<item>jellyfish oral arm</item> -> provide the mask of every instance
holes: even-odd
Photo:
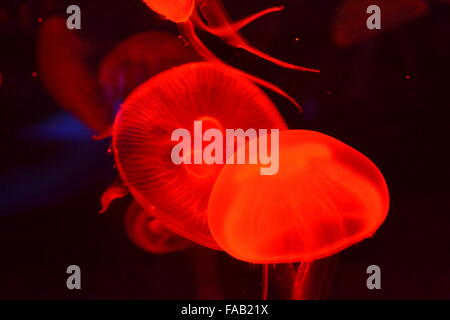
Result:
[[[307,262],[302,262],[298,268],[296,276],[295,275],[291,299],[294,300],[313,300],[320,299],[326,296],[334,279],[335,274],[338,261],[338,255],[335,255],[328,258]]]
[[[222,5],[217,1],[210,0],[212,1],[205,1],[200,7],[200,11],[204,18],[211,25],[206,25],[197,13],[193,14],[192,19],[202,29],[222,38],[227,43],[231,46],[242,49],[254,55],[284,68],[300,71],[319,72],[319,70],[295,65],[273,57],[249,44],[243,36],[238,31],[245,26],[261,17],[273,12],[278,12],[284,9],[282,6],[278,7],[269,8],[258,13],[252,15],[236,23],[230,22]],[[219,26],[211,26],[216,23]]]
[[[206,25],[201,18],[197,12],[194,12],[192,18],[195,24],[202,29],[216,36],[221,37],[229,37],[234,35],[234,33],[245,27],[256,20],[268,14],[282,11],[284,8],[284,6],[277,7],[273,7],[254,14],[247,17],[237,22],[232,23],[221,27],[215,27]]]
[[[184,23],[179,24],[180,32],[186,37],[198,54],[208,61],[219,65],[222,67],[234,72],[236,75],[241,76],[250,80],[261,86],[266,88],[280,95],[287,99],[296,107],[302,112],[302,108],[297,101],[280,88],[275,85],[271,83],[227,65],[223,62],[210,51],[202,42],[195,33],[195,29],[193,24],[189,21]]]
[[[266,264],[264,266],[263,264],[262,279],[262,300],[266,300],[268,299],[269,289],[269,266],[270,265]]]

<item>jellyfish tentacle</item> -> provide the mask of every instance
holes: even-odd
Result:
[[[277,6],[275,7],[271,7],[250,15],[249,16],[238,21],[233,23],[232,26],[233,26],[235,30],[239,30],[262,17],[271,13],[275,13],[284,10],[285,6]]]
[[[295,276],[291,299],[294,300],[314,300],[321,299],[327,296],[330,287],[333,280],[338,260],[338,256],[336,255],[329,258],[307,262],[302,262],[298,268],[297,275]]]
[[[282,96],[288,100],[302,113],[303,109],[299,103],[292,97],[283,90],[277,86],[267,81],[261,79],[255,76],[249,74],[240,70],[227,66],[228,68],[232,68],[235,72],[243,76],[259,85],[260,85]]]
[[[299,66],[283,61],[268,54],[260,50],[248,43],[248,42],[238,31],[233,23],[229,19],[223,6],[217,1],[211,0],[200,5],[199,8],[201,13],[208,23],[210,25],[206,26],[198,17],[195,22],[201,22],[199,26],[215,35],[214,30],[220,30],[223,35],[219,37],[231,46],[244,50],[258,57],[281,67],[292,70],[313,72],[317,73],[321,71],[316,69]],[[267,9],[245,19],[241,23],[251,22],[269,12],[280,11],[283,7],[276,7]]]
[[[305,290],[305,284],[308,273],[309,270],[310,272],[310,264],[307,262],[302,262],[298,268],[298,270],[294,280],[294,283],[292,293],[291,300],[308,300],[304,298],[306,297]]]
[[[254,82],[259,85],[264,87],[284,97],[292,103],[296,107],[297,107],[301,113],[303,110],[297,101],[284,91],[280,88],[270,82],[266,81],[230,66],[224,63],[207,48],[198,37],[195,32],[194,25],[190,21],[183,23],[179,24],[180,29],[181,33],[185,36],[197,52],[205,59],[210,62],[218,64],[223,67],[231,70],[238,75],[246,78]]]
[[[192,249],[193,257],[193,266],[195,271],[196,287],[197,299],[221,300],[225,299],[222,287],[219,280],[220,278],[218,268],[218,253],[214,251],[206,252],[198,248]]]
[[[264,264],[263,266],[262,275],[262,300],[268,300],[269,282],[269,266],[268,264]]]
[[[284,8],[284,6],[280,6],[276,7],[272,7],[261,11],[251,15],[243,19],[221,27],[220,26],[212,27],[214,26],[209,26],[203,22],[203,21],[199,16],[197,12],[194,13],[192,17],[196,25],[202,29],[216,36],[221,37],[231,36],[234,33],[245,27],[251,23],[268,14],[282,11]]]
[[[133,201],[129,207],[125,215],[125,229],[130,239],[135,245],[152,254],[163,254],[185,250],[195,245],[190,241],[176,234],[162,224],[158,219],[153,216],[155,209],[153,211],[149,212],[140,207],[137,202]]]
[[[298,66],[281,60],[273,57],[254,47],[250,45],[242,43],[242,44],[237,45],[236,47],[242,49],[263,59],[271,62],[277,65],[287,69],[291,69],[299,71],[304,71],[309,72],[320,73],[320,70],[306,67]]]
[[[111,125],[105,130],[99,133],[92,136],[92,139],[95,140],[102,140],[111,137],[112,135],[113,126]]]

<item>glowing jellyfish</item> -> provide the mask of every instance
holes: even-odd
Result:
[[[156,217],[155,208],[153,208],[151,212],[143,210],[134,200],[126,212],[125,219],[125,227],[128,235],[135,245],[151,253],[160,254],[170,253],[183,250],[192,247],[193,243],[190,241],[181,237],[164,226],[160,222]]]
[[[203,129],[214,128],[223,131],[230,128],[265,128],[286,129],[286,125],[276,108],[263,92],[251,82],[211,63],[200,62],[188,64],[163,72],[138,87],[125,102],[117,116],[113,131],[113,148],[118,169],[127,187],[141,206],[146,210],[156,207],[156,216],[162,223],[175,232],[204,246],[220,249],[210,234],[206,216],[206,209],[211,189],[218,174],[223,165],[217,164],[189,164],[175,165],[171,159],[171,150],[177,144],[171,141],[171,136],[174,130],[179,128],[192,129],[194,121],[203,120]]]
[[[389,201],[388,191],[384,178],[376,166],[367,158],[356,150],[329,136],[317,132],[302,130],[293,130],[280,132],[279,172],[274,175],[260,175],[260,165],[226,165],[221,172],[212,191],[208,208],[208,220],[211,231],[218,244],[233,257],[253,263],[283,263],[315,260],[332,255],[368,237],[372,236],[387,216]]]
[[[187,21],[192,14],[194,7],[194,0],[144,0],[145,3],[154,11],[160,14],[174,22],[179,23]]]
[[[285,68],[304,71],[320,72],[317,70],[303,67],[291,64],[272,57],[250,45],[239,32],[239,30],[255,20],[269,13],[280,11],[284,7],[274,7],[255,14],[235,23],[230,22],[225,10],[219,0],[144,0],[148,7],[166,18],[178,24],[181,32],[188,40],[199,54],[207,60],[224,66],[226,65],[208,49],[197,36],[195,30],[195,25],[221,38],[230,45],[234,47],[243,49],[255,55]],[[233,68],[236,73],[249,79],[260,85],[265,87],[283,96],[288,99],[296,106],[301,109],[297,102],[280,88],[266,81]]]
[[[88,61],[90,57],[90,45],[81,39],[76,31],[67,30],[65,18],[50,18],[43,23],[39,32],[37,50],[39,74],[43,84],[58,103],[66,110],[72,113],[85,123],[88,127],[97,132],[101,132],[107,129],[111,124],[113,120],[113,109],[106,103],[101,94],[101,90],[94,73],[89,67]]]
[[[176,37],[166,33],[154,31],[150,31],[134,35],[123,41],[112,50],[103,60],[99,69],[99,81],[104,92],[106,98],[110,104],[121,104],[127,95],[139,85],[155,75],[172,67],[195,61],[200,61],[200,58],[194,50],[190,46],[186,46],[182,40]]]
[[[333,28],[333,39],[335,43],[341,46],[347,46],[355,43],[375,36],[386,30],[394,28],[402,24],[415,19],[427,13],[428,5],[425,0],[398,0],[394,1],[388,0],[361,0],[357,1],[351,0],[344,0],[338,9]],[[368,30],[366,23],[370,15],[366,13],[367,8],[372,5],[378,5],[381,10],[381,16],[382,30]]]

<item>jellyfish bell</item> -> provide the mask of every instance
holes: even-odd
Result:
[[[155,12],[176,23],[186,22],[190,17],[194,9],[195,1],[193,0],[143,0],[146,5]]]
[[[37,44],[37,61],[40,78],[44,86],[63,109],[68,110],[94,131],[101,132],[105,130],[111,125],[113,118],[113,111],[105,101],[100,93],[101,91],[94,72],[88,62],[91,57],[92,45],[86,41],[75,31],[68,30],[66,26],[66,19],[59,17],[53,17],[45,20],[39,30]]]
[[[125,184],[139,204],[147,211],[154,206],[157,210],[156,217],[167,227],[180,235],[200,244],[215,249],[220,249],[210,233],[206,216],[206,209],[211,189],[223,165],[219,164],[175,164],[170,157],[175,143],[171,138],[173,132],[180,128],[191,130],[195,121],[202,120],[204,125],[203,130],[214,128],[220,130],[240,128],[245,130],[251,128],[286,129],[286,124],[269,98],[254,83],[235,75],[232,71],[207,62],[197,62],[183,65],[161,73],[144,83],[133,92],[121,107],[113,127],[113,148],[118,170]],[[206,149],[209,145],[205,143],[200,147]]]
[[[156,31],[150,31],[137,34],[130,37],[120,43],[104,58],[99,68],[98,78],[104,93],[105,99],[112,105],[117,105],[122,103],[129,93],[142,83],[155,75],[172,67],[195,61],[200,61],[200,58],[194,50],[190,46],[186,46],[182,40],[170,34]]]
[[[388,190],[384,179],[378,168],[364,155],[340,141],[324,134],[305,130],[294,130],[280,132],[279,171],[276,175],[260,175],[259,165],[226,165],[217,179],[211,194],[208,209],[208,218],[210,229],[217,243],[227,252],[235,258],[254,263],[279,263],[305,261],[311,261],[332,255],[368,237],[372,236],[387,216],[389,201]]]
[[[186,239],[181,237],[164,226],[155,216],[155,208],[151,208],[152,212],[147,212],[134,201],[133,200],[125,215],[125,228],[128,235],[134,244],[148,252],[156,254],[162,254],[171,253],[184,250],[192,247],[194,243]]]

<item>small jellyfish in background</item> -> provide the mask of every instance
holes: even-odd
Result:
[[[245,26],[268,13],[280,11],[284,7],[276,7],[268,9],[250,16],[238,22],[231,22],[225,10],[220,1],[216,0],[144,0],[148,7],[167,19],[177,23],[181,32],[199,54],[207,60],[229,68],[238,74],[247,78],[283,96],[288,99],[296,106],[300,108],[299,104],[291,97],[280,88],[266,81],[236,69],[229,67],[213,54],[202,42],[198,37],[195,30],[196,26],[223,39],[225,42],[234,47],[243,49],[255,55],[282,67],[302,71],[320,72],[315,69],[307,68],[288,63],[273,57],[251,46],[248,42],[238,31]]]
[[[356,1],[352,0],[343,0],[336,13],[335,21],[333,27],[333,41],[340,46],[348,46],[363,40],[379,35],[381,32],[395,28],[402,24],[423,16],[428,11],[428,3],[424,0],[360,0]],[[367,12],[367,8],[372,5],[378,5],[381,10],[381,30],[368,30],[366,23],[370,15]]]
[[[206,214],[206,209],[211,189],[223,165],[219,164],[174,164],[171,159],[171,152],[176,143],[171,141],[173,131],[180,128],[191,130],[195,120],[203,120],[203,130],[214,128],[223,132],[227,128],[240,128],[245,130],[250,128],[287,129],[285,122],[271,101],[255,84],[207,61],[183,65],[164,72],[154,77],[137,88],[126,100],[118,114],[113,129],[113,150],[120,175],[137,202],[147,211],[156,208],[155,215],[165,226],[178,234],[204,246],[216,249],[220,248],[210,234]],[[206,142],[202,147],[208,147]]]
[[[182,237],[168,229],[156,218],[157,214],[156,213],[152,214],[152,211],[142,209],[134,200],[129,207],[125,215],[125,228],[128,235],[134,244],[148,252],[155,254],[165,254],[184,250],[193,246],[194,243]],[[154,207],[153,212],[156,210]]]
[[[98,132],[106,130],[112,124],[114,113],[112,109],[103,98],[97,79],[88,62],[91,55],[91,45],[82,39],[76,31],[67,30],[65,18],[54,17],[45,20],[39,31],[37,43],[37,61],[40,79],[45,87],[62,108],[70,112],[76,116],[92,130]]]
[[[328,257],[373,235],[387,217],[389,203],[389,196],[386,183],[378,168],[367,158],[359,152],[340,141],[321,133],[304,130],[281,131],[279,145],[279,172],[274,175],[260,175],[260,165],[226,165],[222,170],[212,190],[208,207],[208,221],[213,237],[222,248],[233,257],[247,262],[264,264],[279,263],[308,262]],[[301,279],[308,279],[303,276],[308,265],[304,263],[304,269],[300,268]],[[300,285],[296,285],[298,291],[302,290]]]
[[[186,46],[182,40],[174,36],[167,33],[155,31],[148,31],[131,36],[117,45],[102,61],[99,68],[99,82],[106,98],[108,103],[118,105],[122,103],[129,93],[142,83],[155,75],[172,67],[181,65],[187,63],[202,60],[190,46]]]

